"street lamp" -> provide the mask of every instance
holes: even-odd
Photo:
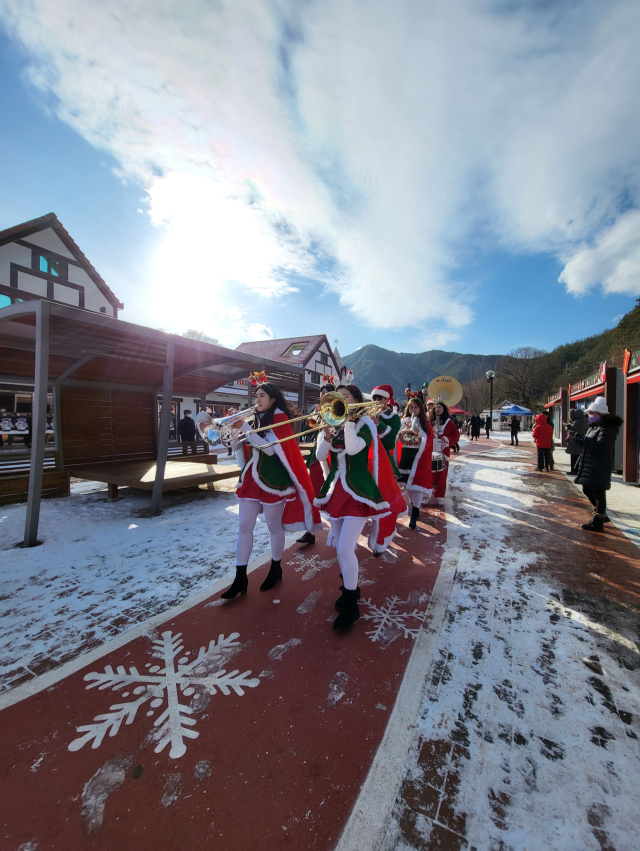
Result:
[[[487,431],[487,436],[489,436],[490,431],[492,427],[493,421],[493,381],[496,375],[493,370],[488,370],[486,373],[486,377],[487,381],[490,385],[490,409],[489,428]]]

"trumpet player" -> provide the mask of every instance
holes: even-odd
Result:
[[[424,403],[420,397],[409,399],[402,422],[403,427],[398,437],[400,458],[399,463],[399,470],[412,506],[409,528],[415,530],[423,498],[429,500],[433,491],[432,469],[433,429],[428,421]]]
[[[316,497],[318,497],[323,484],[329,472],[329,467],[326,461],[321,462],[317,458],[317,449],[318,441],[322,432],[318,432],[314,441],[311,453],[307,456],[306,463],[313,489]],[[312,532],[306,531],[297,541],[297,543],[304,544],[315,544],[315,536]],[[327,382],[320,387],[320,403],[328,392],[335,392],[335,384],[331,382]],[[315,419],[319,419],[319,406],[316,406],[315,415]],[[311,419],[308,424],[312,425]]]
[[[333,430],[325,429],[319,437],[316,454],[319,461],[330,460],[330,472],[315,502],[329,517],[331,524],[331,538],[335,547],[343,581],[341,596],[334,605],[339,613],[333,624],[334,630],[348,630],[360,618],[358,603],[360,592],[358,581],[359,564],[355,550],[367,519],[375,519],[389,513],[390,506],[379,489],[377,481],[378,462],[381,452],[376,425],[369,416],[359,416],[355,413],[349,416],[344,425]],[[363,394],[354,384],[337,388],[349,405],[364,403]],[[370,469],[370,452],[374,474]]]
[[[236,492],[239,503],[239,522],[236,552],[236,575],[230,588],[220,596],[224,599],[234,599],[239,593],[246,594],[248,586],[247,568],[253,545],[253,534],[258,515],[263,512],[269,530],[272,560],[268,575],[260,587],[261,592],[271,590],[282,578],[281,560],[285,544],[285,531],[305,530],[312,533],[322,528],[319,512],[313,505],[314,491],[298,445],[295,440],[283,440],[294,435],[289,420],[293,419],[293,414],[279,387],[272,383],[265,381],[258,385],[255,397],[256,418],[260,428],[271,427],[254,435],[252,425],[242,417],[230,424],[238,429],[238,440],[233,444],[244,463]]]

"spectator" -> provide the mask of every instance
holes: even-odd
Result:
[[[196,436],[196,425],[194,421],[191,417],[191,410],[185,410],[183,418],[179,421],[178,428],[179,437],[182,444],[182,455],[187,455],[188,447],[193,455],[197,453]]]
[[[490,438],[491,422],[491,420],[489,416],[487,416],[484,421],[485,432],[486,434],[487,439]]]
[[[511,445],[519,445],[518,440],[518,435],[520,431],[520,422],[518,417],[514,415],[511,419],[510,425]]]
[[[553,427],[549,425],[545,414],[538,414],[535,418],[535,424],[532,435],[537,449],[537,471],[550,471],[552,462],[552,453],[551,448],[553,440]]]
[[[623,421],[616,414],[609,414],[605,397],[598,397],[586,410],[590,427],[584,436],[576,435],[576,442],[584,447],[577,466],[576,484],[582,485],[584,493],[592,504],[594,516],[590,522],[581,525],[585,531],[604,532],[603,524],[608,521],[606,510],[606,492],[611,486],[612,460],[612,449]]]
[[[471,440],[475,439],[478,440],[480,435],[482,424],[482,420],[480,416],[475,413],[471,418],[470,422],[471,436]]]
[[[576,475],[578,459],[582,453],[582,447],[576,439],[578,436],[583,437],[586,433],[589,427],[587,415],[583,409],[571,409],[569,412],[570,424],[565,425],[569,434],[567,442],[566,453],[570,455],[570,461],[571,465],[569,475]]]

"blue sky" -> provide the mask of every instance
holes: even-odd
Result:
[[[121,318],[178,332],[197,327],[234,346],[246,339],[325,333],[346,354],[370,342],[403,352],[436,348],[477,353],[501,353],[523,344],[547,349],[613,326],[640,294],[638,58],[639,6],[628,1],[541,4],[462,0],[388,3],[322,0],[309,4],[244,0],[212,6],[203,0],[159,2],[104,0],[87,13],[80,0],[0,0],[6,30],[0,32],[0,154],[3,164],[0,229],[54,211],[126,307]]]

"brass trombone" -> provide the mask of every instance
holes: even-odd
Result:
[[[336,391],[325,393],[315,417],[305,414],[287,420],[277,424],[278,426],[298,422],[302,420],[315,421],[315,425],[303,431],[263,445],[257,448],[266,448],[317,431],[326,427],[339,427],[350,417],[357,419],[363,416],[376,416],[388,407],[386,400],[381,402],[369,402],[349,404],[344,396]],[[236,426],[231,424],[241,420],[247,420],[257,412],[255,408],[222,418],[214,419],[202,411],[195,420],[201,435],[205,441],[211,445],[221,444],[228,447],[232,442],[250,440],[251,435],[272,429],[273,425],[262,426],[248,431],[242,434],[235,434],[241,425]]]

